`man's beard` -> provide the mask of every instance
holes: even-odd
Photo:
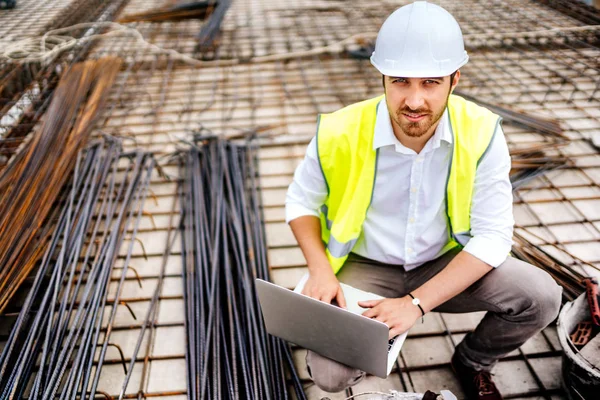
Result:
[[[440,109],[437,113],[433,114],[431,110],[424,108],[420,108],[416,110],[413,110],[408,107],[404,107],[397,110],[396,111],[393,117],[394,121],[396,124],[406,136],[417,138],[422,136],[429,132],[432,126],[438,122],[444,113],[448,103],[448,99],[447,99],[443,108]],[[415,122],[406,121],[405,117],[401,114],[427,114],[421,121]],[[404,122],[400,122],[404,120]]]

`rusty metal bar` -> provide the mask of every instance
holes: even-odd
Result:
[[[49,107],[50,118],[46,120],[39,135],[35,136],[18,158],[4,170],[0,176],[0,192],[2,196],[0,203],[0,284],[0,311],[4,309],[12,296],[43,253],[47,242],[47,231],[41,234],[31,227],[40,228],[47,217],[52,215],[52,206],[66,180],[74,166],[77,155],[88,139],[97,116],[104,107],[108,91],[112,85],[120,64],[117,59],[107,59],[96,62],[88,62],[76,65],[61,81],[57,89],[56,95]]]

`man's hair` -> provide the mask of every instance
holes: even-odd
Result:
[[[457,72],[458,71],[454,71],[450,76],[450,84],[452,87],[454,80],[454,78]]]
[[[450,87],[448,96],[449,95],[450,95],[452,91],[452,87],[454,80],[455,74],[456,76],[457,71],[454,71],[450,76]]]

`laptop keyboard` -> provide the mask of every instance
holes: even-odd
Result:
[[[390,339],[388,343],[388,354],[391,349],[396,339],[396,337],[395,337],[391,339]]]

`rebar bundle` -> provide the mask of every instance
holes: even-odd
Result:
[[[600,12],[592,6],[580,1],[558,0],[535,0],[538,2],[553,8],[563,13],[590,25],[595,25],[600,24]]]
[[[256,278],[269,279],[264,236],[260,213],[253,145],[239,145],[216,139],[208,139],[186,153],[184,163],[184,183],[182,201],[182,225],[186,322],[188,338],[186,357],[188,369],[188,399],[289,399],[283,363],[288,365],[297,399],[306,398],[293,365],[290,350],[285,342],[267,334],[261,320],[254,284]]]
[[[0,399],[22,398],[26,388],[30,388],[29,399],[55,399],[94,398],[119,301],[120,294],[138,227],[154,164],[153,156],[143,152],[122,153],[120,142],[109,138],[95,143],[78,155],[68,194],[33,284],[0,357]],[[123,244],[127,249],[123,275],[114,294],[108,297],[108,288],[115,261]],[[110,307],[109,316],[105,315],[106,307]]]
[[[0,312],[4,309],[11,297],[39,259],[44,250],[47,231],[43,230],[43,223],[53,210],[53,204],[75,165],[78,152],[85,146],[97,117],[103,109],[110,89],[122,62],[115,58],[108,58],[96,61],[89,61],[74,65],[61,80],[48,109],[47,116],[39,132],[0,174]]]
[[[185,0],[164,6],[156,9],[141,13],[126,15],[118,20],[119,23],[124,23],[144,21],[151,22],[178,21],[188,19],[204,19],[210,16],[216,5],[216,3],[205,0],[203,1],[191,1]]]
[[[575,268],[566,264],[549,254],[540,247],[532,244],[521,235],[516,232],[513,238],[514,242],[512,249],[513,254],[518,258],[545,270],[563,287],[563,299],[567,301],[572,301],[585,291],[585,285],[583,280],[586,276]]]
[[[215,46],[217,39],[221,32],[221,25],[226,14],[231,5],[232,0],[210,0],[210,4],[214,6],[214,10],[203,26],[198,35],[199,42],[197,47],[201,51],[205,51]]]
[[[511,161],[510,179],[514,190],[517,188],[546,172],[565,166],[569,161],[567,157],[550,153],[556,153],[556,149],[569,143],[569,138],[565,136],[562,128],[557,120],[538,117],[527,113],[514,110],[505,106],[490,103],[476,97],[457,90],[455,93],[488,109],[499,115],[505,122],[515,126],[526,128],[545,136],[552,141],[541,143],[535,143],[526,147],[510,149]]]

